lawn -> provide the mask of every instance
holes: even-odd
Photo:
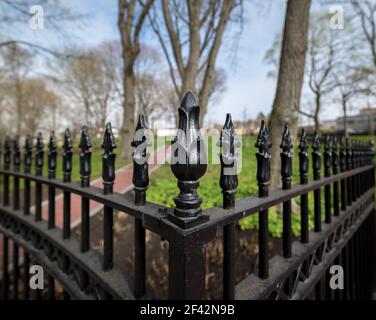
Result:
[[[242,145],[242,167],[241,172],[238,176],[239,184],[237,191],[236,198],[239,199],[253,195],[257,195],[258,191],[256,176],[257,164],[255,154],[258,150],[254,147],[257,136],[243,136],[241,141]],[[179,192],[176,179],[171,172],[170,166],[166,164],[161,166],[158,170],[152,173],[150,179],[150,185],[147,194],[147,200],[155,203],[173,207],[174,205],[173,199]],[[205,175],[200,180],[200,187],[198,192],[203,200],[202,208],[208,208],[222,204],[222,194],[219,186],[220,168],[220,164],[210,164]],[[276,212],[275,208],[271,208],[269,216],[269,231],[272,236],[281,236],[282,232],[282,216]],[[241,229],[257,229],[258,225],[258,215],[252,215],[239,221]],[[294,149],[293,168],[293,183],[299,183],[299,164],[298,153],[299,149],[295,145]],[[300,214],[292,214],[292,224],[293,234],[297,237],[300,233]],[[313,227],[313,193],[309,193],[309,205],[310,227]],[[212,144],[209,140],[209,148],[208,157],[217,156],[219,151],[215,146],[212,150]],[[324,188],[322,188],[322,215],[324,218]],[[365,140],[371,139],[369,136],[358,136],[354,139]],[[310,172],[309,179],[312,180],[312,163],[310,154]],[[295,198],[296,203],[300,204],[300,198]],[[375,141],[376,137],[372,137]],[[312,151],[310,147],[309,153]]]

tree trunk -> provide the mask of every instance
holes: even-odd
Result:
[[[343,114],[344,134],[347,139],[348,137],[348,130],[347,113],[347,105],[346,100],[343,99],[342,102]]]
[[[134,117],[135,99],[135,77],[134,73],[133,66],[129,66],[124,69],[123,80],[123,88],[124,86],[123,95],[123,121],[121,131],[121,157],[124,159],[131,159],[132,150],[131,143],[133,136],[134,132],[134,125],[135,121]]]
[[[316,106],[315,112],[314,115],[315,129],[318,133],[320,130],[320,122],[319,117],[321,106],[321,94],[322,93],[318,92],[316,94],[316,102],[315,100]]]
[[[275,188],[279,186],[281,181],[280,166],[280,146],[284,123],[288,122],[292,140],[295,146],[297,139],[298,117],[300,106],[300,98],[304,75],[305,58],[307,49],[307,40],[309,16],[310,0],[288,0],[287,5],[283,37],[280,61],[277,87],[271,115],[269,121],[269,130],[272,141],[271,178],[271,187]]]

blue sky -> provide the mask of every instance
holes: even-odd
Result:
[[[243,119],[243,109],[247,108],[247,116],[253,118],[261,111],[265,113],[270,112],[275,92],[275,81],[268,79],[266,75],[270,67],[263,62],[264,53],[272,44],[276,33],[282,32],[283,28],[285,9],[285,0],[273,0],[255,1],[245,0],[245,13],[246,19],[239,43],[236,59],[231,59],[234,55],[231,47],[224,43],[217,61],[217,66],[225,69],[227,74],[226,90],[221,97],[217,105],[212,105],[205,120],[210,123],[215,122],[222,123],[227,112],[231,112],[234,119]],[[85,22],[78,25],[67,25],[71,37],[69,41],[77,45],[92,46],[104,41],[113,40],[119,40],[119,33],[117,27],[117,0],[64,0],[64,5],[71,8],[73,12],[86,15]],[[46,32],[42,31],[31,36],[38,38],[42,43],[58,47],[64,42],[59,35],[48,33],[48,25],[45,25]],[[152,35],[151,29],[145,36],[143,41],[158,47],[158,44]],[[332,118],[340,114],[332,109],[328,112],[322,114],[322,118]],[[231,30],[225,39],[231,39]],[[316,3],[313,9],[321,4]],[[31,35],[23,34],[26,38]]]

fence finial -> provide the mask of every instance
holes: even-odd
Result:
[[[83,126],[81,134],[81,138],[79,146],[80,150],[81,148],[80,157],[80,166],[81,186],[83,187],[87,187],[90,185],[91,163],[91,153],[90,148],[92,147],[91,143],[87,126]]]
[[[144,115],[140,112],[138,119],[133,140],[131,143],[131,146],[136,148],[132,155],[133,161],[133,174],[132,181],[134,185],[135,197],[135,205],[144,205],[146,201],[146,191],[149,183],[148,160],[150,155],[147,151],[147,146],[151,145],[148,131],[148,127]]]
[[[331,140],[329,134],[325,135],[324,152],[324,173],[325,177],[329,177],[330,176],[331,162]]]
[[[56,152],[57,146],[56,138],[53,130],[50,134],[48,148],[49,148],[48,157],[48,176],[50,179],[55,178],[56,174],[56,164],[57,150]]]
[[[13,141],[13,161],[14,169],[15,171],[19,171],[19,169],[21,161],[21,156],[19,142],[19,138],[20,137],[16,136]]]
[[[347,160],[346,149],[345,139],[342,135],[340,142],[340,168],[341,172],[347,171],[346,170],[346,158]]]
[[[202,211],[201,207],[202,199],[198,196],[197,191],[199,184],[199,179],[205,174],[207,167],[206,153],[204,144],[199,135],[199,107],[193,94],[188,91],[183,98],[180,106],[178,110],[179,116],[179,122],[177,135],[172,143],[171,168],[172,172],[178,180],[178,186],[180,190],[180,194],[174,199],[176,206],[173,213],[167,217],[174,223],[185,229],[190,228],[204,221],[208,220],[208,216],[202,215]]]
[[[32,139],[31,135],[28,134],[26,137],[25,141],[24,150],[24,172],[26,173],[30,173],[31,166],[32,162],[32,147],[33,147],[32,143]]]
[[[11,159],[11,140],[9,136],[6,136],[3,147],[3,165],[5,170],[9,170]]]
[[[109,121],[106,125],[104,135],[103,142],[101,146],[104,150],[104,154],[102,156],[102,176],[104,187],[104,194],[108,194],[113,192],[113,186],[115,178],[115,161],[116,155],[113,151],[116,147],[115,138],[112,131],[111,123]]]
[[[346,138],[346,169],[348,170],[352,169],[352,159],[353,155],[352,153],[351,142],[349,138]]]
[[[312,149],[313,149],[312,153],[313,163],[313,176],[314,180],[318,180],[320,179],[321,165],[321,161],[320,144],[320,140],[319,135],[317,131],[315,131],[313,139]]]
[[[267,197],[269,193],[268,189],[270,177],[270,165],[271,155],[269,150],[272,146],[271,140],[266,126],[264,121],[262,119],[258,137],[255,145],[260,151],[256,153],[257,163],[257,177],[259,189],[259,197]]]
[[[237,166],[237,155],[235,152],[235,148],[240,146],[235,133],[234,127],[230,113],[227,113],[225,123],[221,131],[220,138],[218,145],[221,149],[220,158],[221,166],[220,187],[222,188],[223,198],[223,207],[226,209],[233,208],[235,205],[235,198],[236,190],[238,185]]]
[[[339,170],[338,171],[339,162],[339,158],[337,141],[337,137],[334,135],[333,134],[332,141],[332,160],[333,174],[338,174]]]
[[[35,147],[36,147],[35,159],[36,175],[42,175],[43,163],[44,163],[43,159],[44,155],[44,150],[43,152],[44,146],[44,144],[42,134],[40,131],[37,136],[37,139]]]
[[[298,146],[300,150],[299,153],[299,162],[300,182],[301,184],[305,184],[308,183],[309,160],[308,149],[309,144],[308,146],[306,131],[305,133],[304,127],[301,131],[301,136],[299,146]]]
[[[288,126],[287,122],[284,127],[284,129],[281,142],[280,147],[282,150],[281,154],[280,152],[281,160],[281,166],[282,184],[282,188],[285,189],[291,189],[292,169],[292,160],[293,154],[290,150],[294,147],[293,146],[288,127]]]
[[[67,128],[65,131],[64,135],[63,152],[63,176],[64,182],[69,182],[71,181],[72,163],[72,152],[73,144],[72,142],[70,130]]]

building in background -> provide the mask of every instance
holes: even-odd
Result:
[[[348,131],[349,134],[376,134],[376,108],[364,108],[359,111],[359,114],[347,117],[347,121]],[[343,116],[336,119],[336,130],[339,134],[344,132],[344,120]]]

